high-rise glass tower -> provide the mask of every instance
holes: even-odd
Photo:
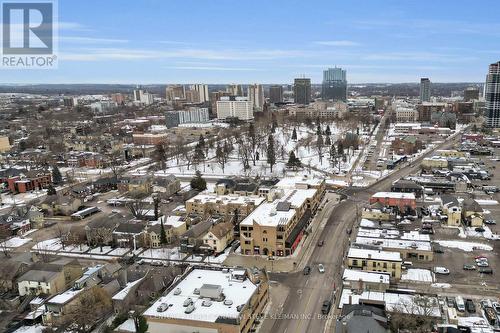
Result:
[[[431,92],[431,82],[429,78],[421,78],[420,83],[420,101],[423,102],[430,102]]]
[[[489,127],[500,127],[500,61],[490,65],[486,81],[485,91],[486,111],[485,115],[486,119],[486,125]]]
[[[346,71],[341,68],[334,67],[336,68],[329,68],[323,72],[322,93],[322,98],[325,100],[346,101],[347,97],[347,88]]]

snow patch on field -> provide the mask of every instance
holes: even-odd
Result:
[[[0,247],[5,248],[3,247],[10,248],[17,248],[31,241],[31,239],[29,238],[15,237],[13,237],[5,241],[0,244]]]
[[[431,283],[435,280],[434,279],[433,273],[429,270],[423,269],[408,269],[404,274],[403,272],[401,279],[402,281],[415,282]]]
[[[485,244],[472,242],[457,241],[445,240],[436,240],[435,243],[437,243],[444,247],[452,248],[456,248],[462,250],[466,252],[471,252],[475,250],[480,250],[491,251],[494,249],[490,246]]]

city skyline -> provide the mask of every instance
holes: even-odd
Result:
[[[117,9],[123,4],[116,1],[78,3],[62,0],[59,4],[59,68],[55,70],[2,71],[2,83],[183,83],[204,82],[209,84],[224,83],[286,83],[301,75],[311,78],[313,83],[320,83],[323,69],[337,66],[348,70],[348,83],[388,82],[418,82],[420,77],[430,77],[433,82],[484,82],[489,64],[499,60],[500,25],[489,4],[494,5],[493,1],[484,2],[473,11],[467,11],[453,1],[409,3],[390,0],[376,3],[361,0],[358,5],[320,1],[314,5],[298,2],[256,2],[252,8],[237,11],[227,0],[219,0],[219,6],[190,1],[168,4],[158,1],[130,3],[117,15]],[[287,15],[278,15],[285,4]]]

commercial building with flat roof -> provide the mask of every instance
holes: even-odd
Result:
[[[256,270],[251,272],[244,269],[228,269],[198,267],[189,270],[175,283],[149,308],[143,314],[149,324],[148,333],[179,332],[236,333],[245,333],[249,332],[258,314],[262,312],[269,298],[267,277],[263,272]]]

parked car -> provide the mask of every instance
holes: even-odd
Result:
[[[493,274],[493,270],[491,268],[487,267],[485,268],[480,268],[479,271],[481,274]]]
[[[441,267],[437,266],[439,267],[434,267],[434,273],[436,274],[449,275],[450,273],[449,269],[448,269],[444,267]]]
[[[488,220],[487,221],[486,219],[485,224],[490,225],[496,225],[496,221],[491,219]]]
[[[323,264],[319,264],[318,266],[318,270],[320,273],[324,273],[325,271],[324,265]]]
[[[476,227],[475,230],[477,232],[483,232],[486,230],[484,228],[480,227]]]
[[[324,244],[324,240],[320,240],[320,242],[319,240],[317,245],[320,247],[322,247]]]
[[[311,267],[309,266],[305,266],[303,270],[303,274],[305,275],[309,275],[311,270]]]
[[[469,313],[475,313],[476,311],[476,309],[473,301],[471,300],[473,299],[467,299],[465,303],[466,308]]]
[[[489,265],[488,261],[477,261],[476,264],[477,262],[477,266],[482,268],[485,267],[489,267]]]
[[[476,266],[471,264],[464,264],[463,267],[464,270],[475,270],[476,268]]]
[[[331,304],[332,304],[330,300],[325,300],[322,305],[322,310],[321,308],[322,314],[326,314],[325,315],[329,313],[330,312]]]
[[[457,296],[455,299],[456,304],[457,308],[458,311],[463,312],[465,311],[465,303],[462,297],[461,296]]]
[[[455,306],[455,299],[453,297],[449,296],[446,297],[447,306],[451,308],[454,308]]]

